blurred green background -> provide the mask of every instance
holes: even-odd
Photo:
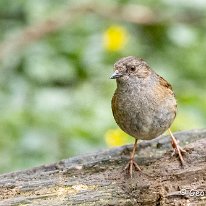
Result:
[[[61,159],[76,155],[133,142],[133,138],[129,137],[118,129],[112,116],[110,105],[110,101],[116,85],[114,81],[109,79],[113,69],[114,62],[121,57],[131,55],[142,57],[151,65],[153,69],[169,81],[173,86],[178,102],[178,114],[172,128],[173,131],[205,127],[206,119],[206,56],[206,1],[166,0],[153,1],[149,0],[134,1],[130,0],[108,1],[82,1],[56,0],[0,0],[0,7],[0,136],[0,173],[7,172],[54,162]]]

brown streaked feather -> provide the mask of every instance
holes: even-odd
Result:
[[[168,89],[167,91],[172,95],[175,97],[175,95],[172,88],[171,84],[168,83],[164,78],[157,74],[157,75],[159,78],[159,82],[161,86]],[[174,110],[175,116],[174,119],[176,117],[177,107],[177,103],[175,106],[174,104]]]
[[[169,89],[172,90],[172,86],[162,77],[159,75],[158,74],[160,85]]]
[[[160,85],[164,88],[164,91],[166,87],[167,89],[167,91],[172,95],[175,97],[175,95],[172,88],[171,84],[168,83],[164,78],[157,74],[158,78],[159,76],[159,81]]]

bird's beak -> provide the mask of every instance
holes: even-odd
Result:
[[[123,76],[123,74],[117,70],[116,69],[110,78],[111,79],[116,79]]]

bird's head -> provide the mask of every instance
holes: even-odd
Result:
[[[110,78],[112,79],[116,79],[118,83],[119,82],[123,82],[131,80],[133,80],[135,81],[139,79],[145,78],[150,75],[152,71],[148,65],[143,59],[131,56],[127,56],[129,57],[124,57],[117,61],[114,65],[114,72]]]

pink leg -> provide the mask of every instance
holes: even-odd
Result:
[[[182,153],[186,153],[186,151],[179,146],[176,139],[173,135],[170,129],[168,129],[168,131],[172,139],[172,143],[171,141],[172,146],[175,150],[175,151],[179,156],[180,161],[183,166],[184,164],[184,160],[182,156]]]
[[[138,165],[135,161],[134,159],[135,153],[137,146],[137,141],[139,140],[135,139],[135,141],[132,152],[130,158],[130,160],[124,169],[125,170],[129,170],[130,177],[132,177],[133,167],[134,165],[134,167],[137,171],[141,171],[140,167]]]

